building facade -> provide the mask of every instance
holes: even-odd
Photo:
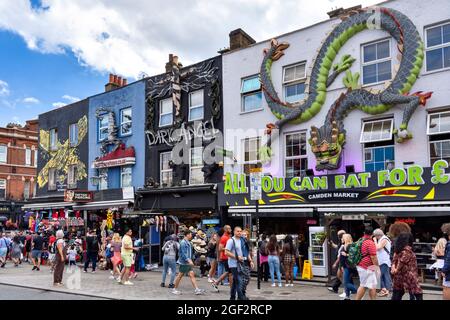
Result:
[[[1,227],[8,227],[16,229],[20,226],[21,219],[20,218],[21,206],[30,200],[36,192],[36,178],[38,135],[38,120],[29,120],[23,127],[15,124],[9,124],[4,128],[0,128],[0,223]]]
[[[413,232],[421,241],[431,243],[433,237],[440,237],[440,224],[448,221],[448,197],[437,195],[435,185],[428,179],[419,193],[406,195],[391,185],[378,181],[381,188],[355,194],[356,199],[346,198],[347,193],[331,193],[330,199],[325,195],[311,195],[311,191],[329,191],[340,185],[345,191],[361,191],[364,183],[344,185],[336,176],[350,177],[354,173],[369,173],[371,178],[383,171],[398,168],[394,173],[406,176],[408,167],[423,168],[426,176],[437,161],[449,161],[450,101],[446,84],[450,76],[450,66],[446,53],[450,45],[448,16],[441,9],[433,10],[429,8],[448,8],[447,1],[437,0],[428,2],[395,0],[381,3],[377,8],[355,8],[330,12],[330,19],[278,37],[223,54],[224,127],[230,134],[225,134],[225,149],[235,152],[237,162],[225,162],[225,172],[236,188],[225,185],[225,192],[246,195],[240,198],[224,197],[220,204],[226,206],[224,219],[235,223],[246,223],[245,217],[255,213],[255,206],[249,200],[250,194],[246,188],[240,189],[246,180],[237,178],[241,174],[247,175],[262,162],[266,191],[260,203],[261,229],[271,233],[311,236],[310,227],[323,227],[333,236],[337,230],[343,228],[358,238],[364,225],[382,226],[403,218],[414,221]],[[368,208],[372,192],[380,192],[376,198],[384,203],[372,204],[374,211]],[[431,211],[434,217],[432,224],[427,217]],[[327,186],[325,180],[335,182]],[[408,181],[403,188],[411,188]]]

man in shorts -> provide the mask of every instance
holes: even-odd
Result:
[[[32,270],[33,271],[40,271],[41,260],[41,256],[43,248],[44,240],[41,234],[39,232],[32,240],[32,252],[31,250],[32,261],[34,266]]]
[[[192,258],[192,246],[191,242],[192,236],[192,232],[189,230],[184,230],[184,239],[180,243],[179,259],[178,260],[179,268],[179,272],[176,278],[174,288],[171,292],[176,295],[181,295],[181,291],[178,290],[179,285],[184,275],[188,275],[194,288],[195,288],[194,293],[196,295],[204,294],[205,291],[199,288],[196,281],[195,276],[193,269],[194,264]]]
[[[128,229],[123,237],[122,241],[121,256],[123,263],[124,268],[121,275],[120,279],[120,283],[124,285],[132,285],[134,284],[129,281],[129,276],[132,264],[133,264],[133,242],[131,237],[132,235],[132,229]]]
[[[376,246],[373,240],[372,241],[373,227],[367,226],[364,231],[363,242],[361,248],[361,252],[362,258],[358,265],[357,264],[357,269],[360,281],[360,286],[357,291],[356,300],[362,300],[366,292],[366,289],[369,289],[369,295],[371,300],[376,300],[376,291],[378,284],[378,278],[377,274],[380,274],[380,271],[377,256],[377,251]]]

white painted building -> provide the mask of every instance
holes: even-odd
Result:
[[[384,169],[392,159],[398,168],[412,163],[428,167],[435,158],[450,158],[450,2],[446,0],[393,0],[379,4],[384,7],[396,9],[410,18],[416,26],[425,46],[425,59],[420,75],[410,92],[433,91],[433,95],[427,102],[426,107],[419,107],[412,117],[408,127],[415,137],[402,144],[372,139],[371,144],[361,143],[361,132],[364,127],[369,131],[383,124],[379,123],[364,125],[368,122],[387,119],[384,124],[386,129],[393,120],[393,128],[399,128],[402,119],[403,109],[400,105],[381,115],[373,116],[358,110],[352,111],[344,122],[347,133],[340,172],[345,172],[345,165],[354,165],[356,171],[371,171]],[[225,130],[249,130],[247,138],[263,138],[266,124],[276,122],[276,118],[269,109],[256,79],[250,77],[258,75],[263,57],[263,50],[270,47],[270,39],[241,49],[234,50],[223,54],[223,108]],[[340,18],[333,18],[302,29],[274,37],[280,42],[287,42],[291,46],[284,51],[285,55],[272,65],[272,80],[281,100],[295,100],[302,91],[313,60],[323,41],[334,26],[341,22]],[[286,125],[272,145],[274,153],[271,163],[264,167],[264,172],[280,177],[298,175],[301,170],[314,169],[316,162],[308,141],[312,124],[319,128],[323,123],[329,108],[341,93],[346,91],[342,81],[342,73],[328,89],[325,103],[319,113],[307,122],[296,125]],[[350,70],[361,74],[360,80],[364,88],[384,89],[385,81],[379,81],[375,84],[369,82],[377,81],[377,77],[389,80],[395,76],[395,68],[399,63],[396,43],[387,32],[380,30],[365,30],[352,37],[340,50],[334,62],[338,62],[343,54],[350,54],[356,59]],[[257,143],[253,140],[246,141],[244,136],[237,137],[230,131],[225,132],[225,148],[234,151],[237,163],[226,163],[225,172],[244,173],[244,165],[247,170],[256,158]],[[369,58],[363,65],[362,58],[365,50],[368,57],[373,49],[378,49],[379,57]],[[375,75],[368,74],[369,70],[376,68]]]

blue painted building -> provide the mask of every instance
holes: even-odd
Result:
[[[110,79],[110,83],[106,87],[106,92],[90,98],[89,103],[89,186],[89,190],[96,191],[118,189],[128,187],[140,187],[144,186],[145,168],[145,136],[144,132],[145,120],[145,108],[144,104],[145,94],[145,81],[140,81],[127,85],[119,81]]]

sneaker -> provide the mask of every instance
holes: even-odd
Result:
[[[220,292],[219,291],[218,285],[214,282],[212,282],[211,285],[216,292]]]
[[[111,275],[109,278],[111,280],[115,280],[116,278],[115,277]]]
[[[134,285],[132,282],[128,281],[127,281],[126,282],[122,284],[130,286]]]
[[[97,272],[95,271],[94,269],[91,273],[93,274]]]
[[[87,270],[83,270],[84,273],[87,273]]]
[[[276,284],[274,283],[272,283],[271,287],[276,287]]]
[[[40,271],[40,269],[41,268],[37,267],[36,271]]]
[[[335,291],[333,287],[328,287],[327,289],[332,292],[334,293],[338,293],[338,291]]]
[[[32,269],[32,271],[35,271],[37,268],[35,265]],[[2,267],[3,267],[3,266],[2,265]]]
[[[347,296],[345,292],[344,292],[338,296],[341,298],[345,298]]]
[[[290,284],[285,284],[285,287],[290,287]]]
[[[194,294],[197,295],[201,295],[205,293],[205,290],[197,288],[196,290],[195,288]]]
[[[208,277],[208,283],[213,283],[214,281],[212,278]]]
[[[175,288],[174,287],[174,284],[169,284],[168,288],[171,289]]]
[[[174,288],[171,292],[173,294],[177,295],[181,295],[181,291],[178,291],[178,290]]]
[[[294,286],[292,282],[290,285],[290,287],[293,287]]]
[[[165,287],[165,283],[161,283],[160,285],[161,287]]]
[[[279,283],[278,287],[283,287],[282,283]]]

